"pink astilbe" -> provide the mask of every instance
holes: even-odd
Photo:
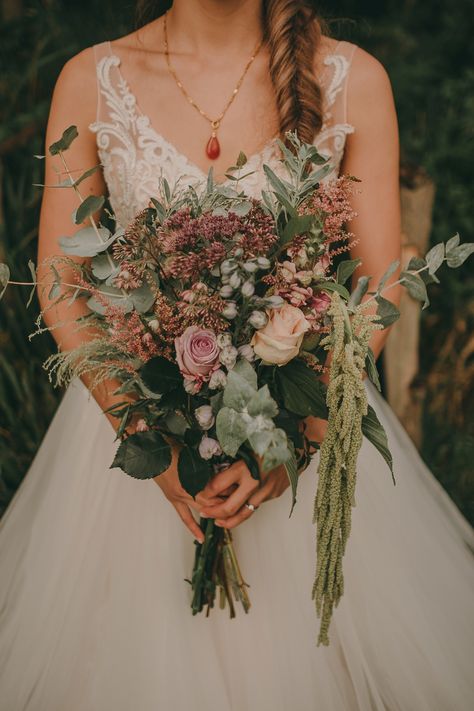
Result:
[[[134,311],[127,313],[121,308],[112,304],[108,304],[105,310],[105,318],[110,327],[109,334],[110,341],[116,345],[123,351],[130,355],[140,358],[143,362],[160,353],[160,349],[153,336],[145,327],[138,312]]]
[[[352,238],[354,235],[345,229],[345,225],[357,215],[351,204],[351,198],[354,192],[355,179],[350,176],[344,175],[325,184],[321,184],[319,188],[300,208],[300,214],[320,214],[323,219],[323,230],[327,243]]]

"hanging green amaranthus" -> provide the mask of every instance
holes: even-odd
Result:
[[[364,367],[372,332],[382,326],[374,322],[375,315],[365,313],[363,304],[356,307],[354,314],[350,318],[346,303],[337,292],[333,292],[328,313],[333,323],[332,332],[320,343],[332,351],[327,399],[329,413],[327,431],[321,447],[318,474],[318,487],[315,500],[313,521],[317,526],[317,564],[312,596],[315,601],[317,613],[321,620],[318,644],[329,645],[328,631],[333,609],[342,597],[344,585],[342,561],[351,526],[351,508],[354,503],[357,458],[362,442],[362,419],[368,408],[367,396],[363,380]]]

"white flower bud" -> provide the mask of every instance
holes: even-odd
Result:
[[[229,281],[229,285],[233,288],[235,289],[239,287],[241,283],[241,278],[237,272],[234,272],[230,277]]]
[[[222,275],[221,278],[221,282],[223,285],[227,285],[229,282],[229,276],[227,275]]]
[[[237,247],[234,251],[234,256],[238,258],[242,256],[243,254],[243,250],[241,247]]]
[[[204,436],[201,441],[199,445],[199,453],[202,458],[206,460],[210,459],[214,456],[221,455],[222,451],[218,441],[212,438]]]
[[[212,373],[209,382],[209,388],[213,390],[220,389],[224,388],[227,382],[227,377],[224,371],[219,369]]]
[[[264,311],[252,311],[248,320],[252,327],[256,329],[262,328],[267,324],[268,318]]]
[[[228,298],[232,296],[234,290],[233,287],[228,284],[226,284],[221,287],[219,292],[221,297],[224,298]]]
[[[238,350],[233,346],[225,346],[221,351],[219,357],[220,362],[229,369],[233,368],[236,362],[238,354]]]
[[[194,413],[197,421],[200,427],[204,430],[209,430],[213,426],[215,419],[211,405],[204,405],[197,408]]]
[[[253,295],[255,291],[255,287],[252,281],[247,281],[245,282],[244,282],[241,288],[241,292],[244,297],[249,297]]]
[[[257,263],[259,268],[264,269],[269,269],[271,265],[271,264],[270,260],[266,257],[260,255],[257,259]]]
[[[216,338],[216,340],[218,347],[222,349],[222,348],[233,345],[232,344],[232,337],[230,333],[225,332],[223,333],[219,333]]]
[[[254,261],[248,261],[243,264],[243,266],[244,270],[249,273],[254,273],[258,268],[258,264]]]
[[[157,333],[159,329],[159,322],[157,319],[153,319],[148,322],[148,325],[150,329],[153,333]]]
[[[221,273],[224,275],[228,275],[232,273],[237,267],[237,263],[233,260],[229,259],[225,259],[221,264]]]
[[[200,384],[193,380],[184,379],[183,385],[186,392],[191,395],[194,395],[198,393],[200,389]]]
[[[236,317],[237,313],[237,307],[235,302],[231,301],[229,301],[226,305],[222,311],[222,314],[225,318],[230,320]]]
[[[149,428],[145,420],[142,418],[137,421],[136,426],[136,432],[145,432],[149,430]]]
[[[250,362],[254,360],[255,356],[254,350],[250,344],[243,344],[238,348],[238,352],[241,357]]]
[[[284,302],[283,298],[277,295],[273,295],[265,299],[269,307],[272,308],[278,307],[284,304]]]

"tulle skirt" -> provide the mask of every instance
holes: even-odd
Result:
[[[333,616],[330,647],[316,647],[317,623],[311,592],[315,566],[315,529],[312,518],[318,456],[300,477],[298,503],[290,519],[290,492],[261,506],[233,535],[244,577],[249,581],[252,606],[248,616],[239,608],[237,618],[230,620],[227,610],[214,609],[209,617],[191,615],[189,578],[195,553],[191,537],[154,481],[136,481],[110,466],[116,446],[112,429],[80,381],[69,387],[32,466],[0,525],[0,711],[330,711],[466,711],[474,707],[474,571],[471,554],[473,532],[424,464],[388,405],[368,381],[368,394],[387,431],[395,465],[396,487],[379,453],[365,440],[361,451],[352,532],[345,558],[345,594]]]

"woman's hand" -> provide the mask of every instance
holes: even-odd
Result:
[[[281,465],[267,473],[261,472],[261,483],[253,478],[244,460],[239,460],[224,470],[216,474],[201,493],[209,499],[218,497],[227,496],[225,500],[212,505],[201,508],[201,516],[209,518],[214,518],[217,525],[230,529],[234,528],[252,515],[253,511],[247,507],[246,503],[251,504],[257,508],[261,503],[280,496],[289,487],[289,482],[285,467]]]
[[[173,506],[181,519],[193,536],[202,544],[204,537],[203,532],[192,515],[192,509],[199,511],[202,507],[216,505],[221,502],[221,499],[204,491],[197,493],[195,500],[185,491],[180,482],[177,469],[178,454],[179,450],[174,446],[172,446],[172,461],[170,467],[163,473],[153,478],[163,492],[165,496]]]

